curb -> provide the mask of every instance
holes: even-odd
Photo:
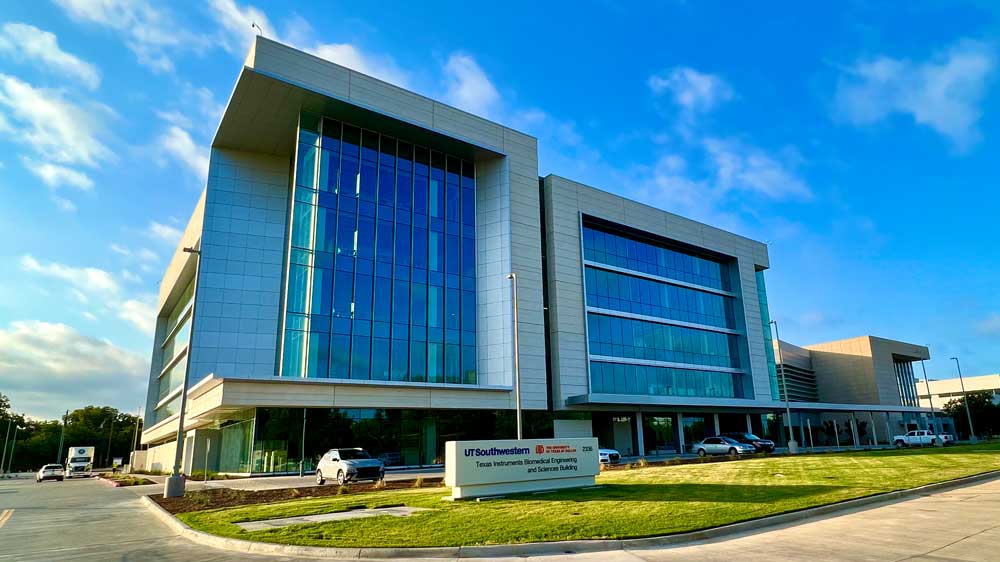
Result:
[[[875,504],[893,502],[995,479],[1000,477],[1000,470],[980,474],[909,489],[890,492],[779,514],[697,531],[640,538],[603,540],[597,539],[480,546],[392,548],[346,548],[285,545],[221,537],[192,529],[145,495],[139,498],[157,518],[181,536],[200,544],[236,552],[332,559],[352,559],[438,558],[443,559],[505,557],[551,554],[567,554],[655,548],[725,537],[868,506]]]

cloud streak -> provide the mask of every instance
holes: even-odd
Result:
[[[97,89],[101,82],[100,73],[95,65],[87,62],[61,49],[55,34],[27,24],[19,23],[5,23],[0,28],[0,51],[19,61],[39,65],[53,73],[72,77],[91,90]]]

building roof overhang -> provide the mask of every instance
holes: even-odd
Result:
[[[767,401],[725,398],[707,398],[610,394],[592,393],[568,397],[565,402],[567,406],[623,406],[631,408],[642,408],[698,411],[703,410],[730,410],[743,412],[752,411],[770,412],[785,409],[785,403],[781,401]],[[883,404],[847,404],[812,402],[789,402],[788,406],[794,412],[888,412],[911,413],[931,413],[930,408]]]

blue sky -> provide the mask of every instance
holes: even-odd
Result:
[[[1000,117],[997,60],[1000,50],[1000,13],[988,3],[832,3],[828,5],[666,2],[640,7],[610,2],[568,3],[510,2],[500,11],[491,3],[286,3],[219,0],[186,4],[126,0],[60,0],[10,3],[0,9],[0,238],[0,391],[11,396],[16,409],[41,417],[94,402],[134,411],[143,401],[158,280],[204,183],[208,146],[251,39],[251,20],[268,36],[528,132],[540,139],[540,174],[557,173],[767,242],[770,246],[769,299],[783,339],[805,344],[869,333],[931,346],[930,376],[953,376],[952,354],[961,356],[965,375],[1000,372],[1000,275],[998,246]]]

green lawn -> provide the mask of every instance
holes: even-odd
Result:
[[[744,461],[646,468],[606,472],[598,477],[599,489],[566,491],[483,502],[445,502],[446,488],[430,488],[357,494],[185,513],[178,517],[195,529],[229,537],[287,544],[347,547],[424,547],[651,536],[696,530],[1000,469],[1000,444],[974,446],[763,458]],[[382,517],[286,527],[274,530],[245,532],[232,523],[298,515],[326,513],[364,504],[369,507],[399,503],[435,509],[406,518]]]

